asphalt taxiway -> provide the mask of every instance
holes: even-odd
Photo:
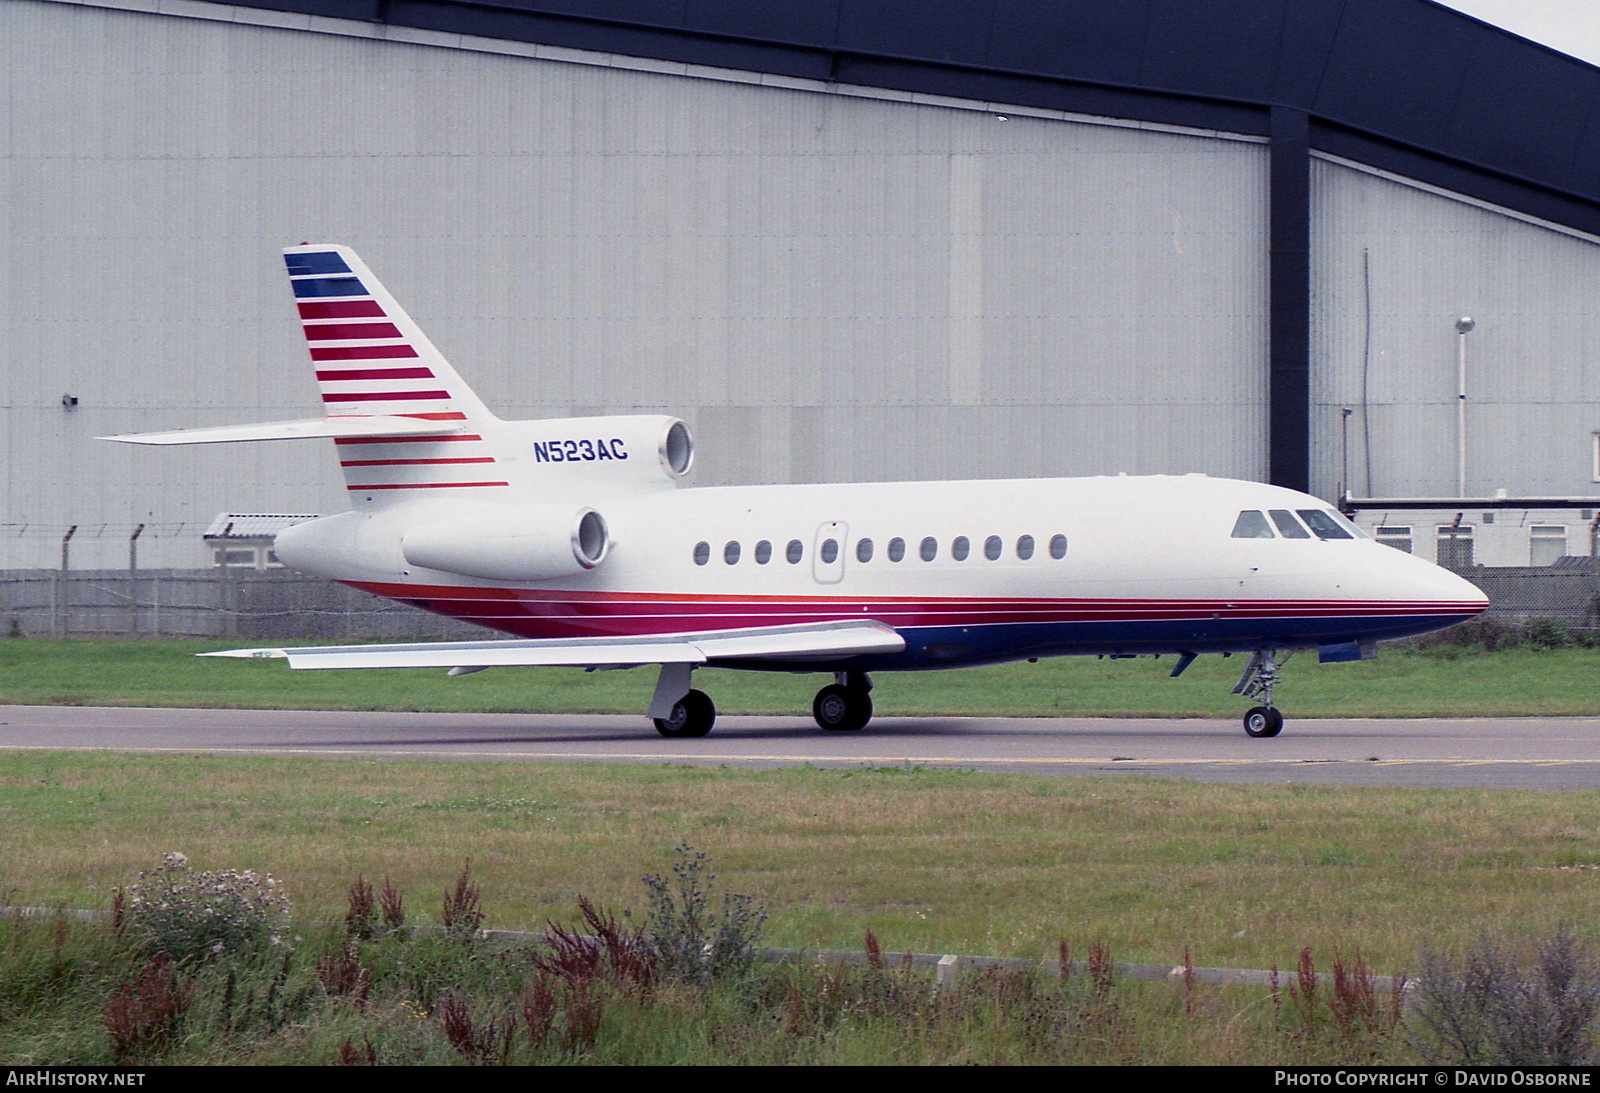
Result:
[[[698,739],[663,739],[639,715],[469,714],[0,706],[0,749],[50,749],[303,756],[336,759],[428,759],[784,766],[927,765],[1054,775],[1172,777],[1221,782],[1553,789],[1600,788],[1600,718],[1290,719],[1279,738],[1250,739],[1233,720],[1063,718],[881,717],[860,733],[824,733],[807,718],[724,716],[710,736]]]

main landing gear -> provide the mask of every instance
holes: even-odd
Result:
[[[865,728],[873,715],[873,705],[870,697],[871,683],[866,673],[854,670],[835,673],[836,683],[824,687],[817,692],[813,704],[813,716],[818,725],[826,731],[853,731]]]
[[[1277,651],[1258,650],[1252,656],[1232,692],[1250,698],[1260,697],[1263,704],[1253,708],[1243,717],[1243,727],[1248,736],[1259,738],[1275,737],[1281,732],[1284,722],[1283,714],[1272,706],[1271,692],[1278,680],[1280,669],[1292,656],[1292,652],[1279,659]]]
[[[689,688],[691,665],[663,665],[649,713],[658,732],[667,738],[690,738],[706,736],[715,724],[716,712],[712,700],[703,692]],[[866,673],[857,671],[835,672],[835,682],[820,689],[815,696],[812,711],[818,725],[828,731],[853,731],[863,729],[872,718],[871,682]]]
[[[672,738],[685,738],[702,737],[709,733],[715,722],[716,714],[714,704],[708,695],[698,690],[691,689],[675,702],[667,716],[652,719],[656,729],[662,736]]]

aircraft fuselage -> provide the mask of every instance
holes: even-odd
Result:
[[[516,524],[518,507],[510,503],[421,501],[341,514],[289,529],[279,537],[278,557],[292,567],[421,608],[530,639],[632,636],[868,618],[891,625],[908,639],[904,653],[849,658],[850,668],[910,670],[1048,656],[1231,652],[1332,646],[1409,636],[1455,623],[1482,611],[1482,593],[1451,573],[1363,537],[1237,538],[1231,534],[1241,511],[1330,511],[1316,498],[1271,486],[1191,475],[1023,480],[697,488],[588,499],[610,528],[610,550],[603,563],[573,576],[540,581],[482,580],[411,564],[403,548],[408,529],[436,522]],[[731,666],[796,670],[796,664],[744,660]]]

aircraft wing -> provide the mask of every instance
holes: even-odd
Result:
[[[461,422],[456,420],[429,420],[403,416],[333,416],[321,418],[104,436],[96,439],[148,445],[169,445],[319,438],[439,435],[461,431]]]
[[[906,640],[888,624],[865,620],[643,636],[514,640],[242,649],[198,654],[204,656],[284,658],[295,669],[446,667],[463,671],[502,666],[568,666],[615,668],[654,664],[697,664],[745,659],[806,661],[872,653],[903,652]]]

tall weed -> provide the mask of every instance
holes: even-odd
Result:
[[[1595,1020],[1600,1011],[1600,964],[1593,949],[1563,928],[1529,948],[1518,949],[1502,938],[1486,934],[1461,953],[1426,951],[1421,959],[1421,977],[1416,989],[1414,1045],[1423,1058],[1433,1064],[1517,1066],[1584,1065],[1595,1062]]]
[[[654,951],[663,974],[688,982],[701,984],[745,975],[752,965],[757,939],[768,916],[750,895],[729,893],[722,897],[720,912],[713,909],[712,894],[716,875],[707,871],[711,858],[684,842],[676,847],[671,879],[651,874],[644,878],[649,902],[645,936]]]
[[[288,940],[290,904],[279,883],[270,875],[244,871],[193,871],[182,853],[168,853],[157,871],[142,872],[121,901],[120,918],[113,925],[141,951],[165,955],[176,963],[198,962],[280,946]]]

